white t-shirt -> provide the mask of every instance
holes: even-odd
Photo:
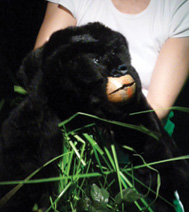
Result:
[[[144,93],[146,94],[149,86],[153,70],[159,53],[162,46],[167,39],[171,37],[184,37],[189,36],[189,0],[151,0],[147,8],[140,13],[135,15],[125,14],[117,10],[111,0],[46,0],[48,1],[60,4],[69,10],[77,20],[77,24],[78,26],[97,21],[101,22],[112,29],[120,32],[125,36],[129,44],[129,49],[131,54],[132,64],[136,69],[141,79]]]

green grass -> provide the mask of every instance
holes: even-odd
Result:
[[[59,124],[64,137],[64,146],[62,155],[56,157],[39,168],[24,180],[20,181],[0,182],[0,185],[16,185],[5,197],[0,200],[0,208],[26,184],[33,184],[49,182],[59,182],[58,195],[56,199],[49,197],[49,207],[47,211],[78,212],[82,212],[86,211],[93,212],[122,212],[127,211],[128,204],[132,204],[139,209],[137,211],[145,211],[154,212],[153,208],[153,204],[158,197],[167,203],[167,200],[159,196],[159,189],[161,185],[161,177],[155,166],[160,163],[165,163],[176,160],[189,159],[189,156],[184,156],[172,159],[150,163],[146,163],[141,155],[137,155],[132,147],[126,146],[122,147],[132,152],[131,153],[140,158],[143,164],[139,166],[134,166],[129,162],[125,163],[124,165],[120,164],[117,155],[119,154],[116,150],[116,146],[111,144],[110,148],[103,145],[99,145],[98,128],[94,123],[89,124],[80,128],[69,131],[67,128],[67,124],[73,121],[78,116],[85,116],[105,122],[123,127],[134,129],[153,137],[158,141],[159,134],[150,131],[146,128],[142,126],[136,126],[119,122],[106,120],[95,116],[83,113],[78,113]],[[138,180],[134,174],[136,169],[144,168],[145,167],[157,174],[157,187],[155,191]],[[40,179],[32,179],[35,175],[55,160],[59,161],[60,176],[52,178]],[[136,182],[147,188],[147,194],[142,194],[137,191],[135,187]],[[155,194],[155,198],[149,202],[148,198],[149,192],[153,192]],[[188,109],[179,107],[175,108],[188,113]],[[92,132],[95,127],[96,134],[87,132]],[[58,205],[61,205],[61,209],[57,211]],[[168,203],[173,207],[174,207],[173,203]],[[37,205],[35,205],[35,210],[37,210]],[[130,114],[134,116],[138,114]]]

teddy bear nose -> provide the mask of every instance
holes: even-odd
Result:
[[[128,70],[126,65],[124,64],[120,65],[119,65],[117,69],[113,69],[111,72],[111,76],[114,77],[118,77],[126,75]]]

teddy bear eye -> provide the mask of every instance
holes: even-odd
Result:
[[[93,62],[97,64],[99,63],[99,58],[93,58]]]

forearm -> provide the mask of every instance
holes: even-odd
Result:
[[[162,48],[157,61],[152,77],[147,98],[148,101],[154,110],[155,109],[158,116],[161,119],[165,118],[169,111],[163,109],[171,107],[174,103],[180,92],[185,82],[188,75],[189,67],[189,37],[185,38],[172,38],[168,39]]]
[[[44,19],[37,37],[34,49],[35,49],[43,45],[48,40],[52,33],[61,29],[63,29],[69,26],[73,26],[76,25],[76,20],[68,10],[57,4],[51,3],[49,2],[47,6],[46,13]]]

